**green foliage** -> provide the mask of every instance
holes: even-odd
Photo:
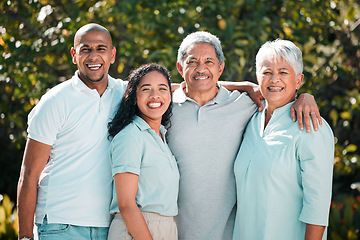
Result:
[[[188,33],[199,30],[206,30],[216,35],[221,39],[226,61],[225,71],[222,76],[223,80],[238,81],[245,80],[256,81],[254,65],[256,52],[265,41],[282,38],[294,41],[303,50],[305,79],[301,91],[313,94],[316,98],[322,115],[330,125],[334,132],[336,142],[333,197],[334,201],[344,203],[345,196],[359,195],[358,191],[350,188],[351,184],[360,178],[360,36],[360,9],[359,2],[355,0],[304,0],[300,1],[286,0],[194,0],[190,1],[180,0],[169,1],[165,0],[148,1],[142,0],[92,0],[86,1],[72,0],[6,0],[0,7],[0,93],[0,177],[0,192],[5,192],[15,199],[16,186],[26,137],[26,119],[27,115],[47,89],[71,77],[76,67],[72,62],[70,52],[74,35],[77,29],[87,23],[94,22],[104,25],[111,31],[117,52],[116,61],[109,71],[112,76],[125,79],[132,69],[144,63],[157,62],[168,67],[172,74],[173,81],[178,83],[182,80],[176,69],[177,49],[182,40]]]
[[[0,240],[13,240],[17,239],[18,231],[17,215],[16,210],[12,210],[14,209],[14,205],[10,200],[9,196],[5,194],[4,196],[0,194]]]
[[[329,234],[330,239],[335,240],[356,240],[360,238],[360,197],[354,198],[348,197],[344,200],[344,204],[339,202],[333,201],[331,205],[331,211],[329,225]]]

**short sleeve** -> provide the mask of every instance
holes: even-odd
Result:
[[[43,96],[39,102],[31,111],[28,116],[28,127],[27,131],[28,133],[28,137],[32,139],[48,145],[52,145],[55,143],[57,136],[63,125],[65,120],[65,111],[64,104],[60,101],[53,95],[51,90]]]
[[[305,223],[324,226],[328,226],[329,211],[331,199],[334,155],[334,139],[332,131],[328,125],[323,119],[323,125],[317,132],[313,131],[310,133],[303,132],[297,147],[297,157],[300,162],[300,167],[303,191],[303,207],[300,215],[299,220]]]
[[[139,175],[140,173],[140,169],[142,157],[142,140],[140,136],[139,137],[140,130],[136,129],[137,127],[132,124],[129,125],[121,131],[112,139],[110,149],[110,153],[112,172],[112,176],[118,173],[130,172]]]

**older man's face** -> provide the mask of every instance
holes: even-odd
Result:
[[[187,88],[191,91],[204,92],[204,93],[212,91],[217,88],[216,84],[223,71],[225,63],[223,62],[219,67],[219,61],[216,55],[215,49],[212,45],[205,43],[197,43],[199,44],[194,44],[188,48],[186,58],[185,58],[182,66],[178,65],[178,69],[187,84]]]

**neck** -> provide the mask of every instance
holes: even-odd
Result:
[[[160,120],[146,119],[142,117],[144,120],[150,127],[152,129],[162,138],[161,134],[160,134],[161,118]]]
[[[197,102],[200,106],[202,106],[204,105],[215,97],[219,91],[219,89],[217,86],[209,91],[196,91],[192,90],[185,86],[184,92],[186,96],[192,99]]]
[[[95,89],[101,97],[105,91],[108,85],[108,80],[107,76],[102,79],[101,81],[97,82],[93,82],[88,79],[81,77],[79,73],[78,76],[83,83],[89,88],[91,89]]]

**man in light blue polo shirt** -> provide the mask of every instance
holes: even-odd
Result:
[[[26,145],[18,187],[18,198],[19,240],[32,239],[33,235],[34,215],[40,239],[75,239],[79,240],[106,239],[110,220],[109,208],[112,192],[112,180],[109,153],[110,143],[107,132],[107,124],[114,114],[124,92],[126,85],[123,81],[115,79],[108,75],[109,66],[115,61],[116,48],[112,45],[111,36],[107,29],[97,24],[87,24],[78,30],[74,39],[74,46],[71,50],[73,63],[77,65],[78,69],[72,78],[54,87],[45,94],[29,115],[28,139]]]
[[[185,80],[173,95],[173,114],[167,134],[168,143],[177,161],[180,172],[178,228],[180,240],[228,240],[232,238],[234,224],[236,195],[235,180],[233,169],[233,164],[240,146],[244,129],[257,107],[247,94],[236,91],[230,92],[217,83],[225,67],[224,58],[219,39],[215,36],[206,32],[195,32],[185,38],[179,48],[177,66],[179,72]],[[310,112],[318,112],[317,108],[312,96],[306,95],[301,97],[301,108],[310,104],[311,108],[305,107],[307,118]],[[311,126],[309,122],[305,122],[307,127]]]

